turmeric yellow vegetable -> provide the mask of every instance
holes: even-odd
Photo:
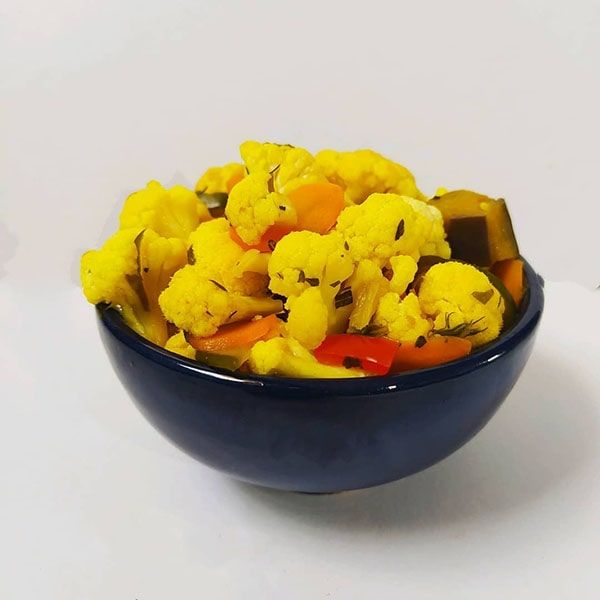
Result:
[[[196,351],[187,341],[183,331],[179,331],[179,332],[170,337],[165,344],[165,349],[190,359],[194,359],[196,356]]]
[[[408,294],[402,300],[397,292],[389,292],[382,297],[379,303],[374,320],[375,325],[381,327],[383,335],[400,342],[412,342],[421,336],[427,336],[432,329],[432,324],[422,312],[418,297],[413,293]]]
[[[328,181],[321,168],[316,162],[312,154],[303,148],[269,143],[262,143],[255,141],[246,141],[240,147],[240,153],[249,173],[271,173],[273,191],[286,194],[306,184]]]
[[[475,347],[486,343],[496,338],[501,331],[504,308],[504,301],[498,291],[483,272],[470,265],[453,261],[433,265],[424,276],[420,286],[418,295],[421,308],[424,314],[433,320],[435,332],[446,336],[468,337]]]
[[[209,211],[204,204],[199,201],[194,192],[179,184],[167,190],[158,181],[150,181],[145,188],[133,193],[125,201],[120,217],[120,228],[124,229],[136,227],[152,229],[162,237],[175,237],[185,241],[191,232],[197,227],[200,222],[210,219]]]
[[[160,345],[164,344],[167,338],[167,324],[158,306],[158,296],[167,285],[171,276],[186,263],[186,246],[179,238],[163,238],[150,229],[129,228],[120,230],[107,240],[101,249],[88,251],[82,256],[80,269],[83,291],[89,302],[96,304],[102,302],[111,304],[120,309],[128,325],[143,336]]]
[[[362,377],[431,366],[463,356],[498,337],[518,316],[518,307],[494,273],[499,273],[518,299],[526,288],[522,268],[505,275],[506,265],[494,261],[490,237],[464,234],[486,225],[480,214],[492,200],[474,192],[438,190],[432,198],[421,193],[410,170],[372,150],[310,152],[302,147],[249,140],[240,144],[241,161],[208,168],[196,182],[195,192],[178,185],[167,189],[155,180],[125,199],[118,230],[100,249],[87,252],[81,257],[81,278],[84,294],[90,303],[109,303],[120,311],[126,323],[139,334],[170,351],[203,364],[262,375],[335,378]],[[466,256],[485,256],[486,273],[471,265],[478,260],[450,256],[460,250]],[[513,234],[511,261],[522,267]],[[495,201],[502,210],[502,223],[511,223],[504,201]],[[465,223],[476,211],[479,219],[476,224]],[[233,347],[236,355],[215,352]],[[487,201],[476,206],[478,197]]]
[[[190,258],[198,268],[202,270],[207,278],[213,278],[221,282],[229,290],[251,295],[266,291],[268,280],[267,272],[268,264],[268,255],[260,253],[256,250],[245,251],[231,239],[229,222],[223,218],[219,218],[201,224],[189,237],[191,248]]]
[[[260,172],[250,174],[237,184],[231,191],[225,211],[226,216],[240,238],[247,244],[257,244],[265,232],[272,226],[276,224],[288,225],[292,228],[296,223],[296,213],[294,208],[289,202],[286,196],[269,190],[272,174]]]
[[[214,194],[225,193],[229,193],[234,184],[242,180],[246,173],[244,165],[237,163],[229,163],[219,167],[211,167],[200,177],[196,184],[195,189],[197,193]]]
[[[383,267],[393,256],[406,255],[418,260],[421,255],[436,255],[446,258],[450,257],[450,250],[445,238],[441,213],[423,202],[404,196],[376,193],[368,197],[362,204],[346,207],[340,215],[335,229],[343,235],[352,257],[357,262],[368,258]]]
[[[249,318],[258,314],[263,315],[278,312],[283,308],[281,302],[272,298],[247,296],[227,289],[220,281],[206,277],[202,268],[195,265],[187,265],[175,273],[169,285],[159,297],[160,308],[167,319],[181,329],[195,335],[205,337],[214,334],[221,325]]]
[[[340,152],[333,150],[323,150],[316,154],[316,162],[330,181],[339,185],[345,189],[347,202],[351,204],[359,204],[374,193],[394,193],[424,200],[425,198],[418,190],[413,175],[404,167],[371,150],[364,149],[348,152]]]

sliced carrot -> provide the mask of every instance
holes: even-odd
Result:
[[[274,314],[269,316],[259,319],[223,326],[213,335],[209,337],[202,337],[191,335],[186,336],[189,344],[198,351],[209,352],[218,352],[223,350],[248,346],[268,335],[279,323],[278,319]]]
[[[301,230],[308,230],[323,234],[328,232],[335,224],[338,217],[344,206],[344,190],[338,185],[327,182],[305,184],[289,193],[289,200],[296,210],[298,218],[296,229]]]
[[[245,176],[243,172],[239,173],[237,173],[232,176],[226,183],[226,190],[228,194],[229,194],[234,186],[242,180]]]
[[[253,249],[257,249],[261,252],[271,252],[278,241],[293,230],[291,227],[286,225],[281,225],[275,224],[268,229],[263,235],[258,243],[250,245],[244,242],[239,236],[233,227],[230,228],[230,236],[239,246],[245,250]]]
[[[495,263],[492,267],[492,273],[500,279],[511,295],[518,307],[522,299],[524,292],[524,268],[523,261],[519,259],[507,259]]]
[[[452,336],[445,336],[435,335],[428,338],[420,337],[413,343],[401,343],[396,352],[390,372],[399,372],[432,367],[466,356],[470,353],[472,345],[468,339]]]

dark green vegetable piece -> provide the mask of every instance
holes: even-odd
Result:
[[[447,226],[447,239],[450,246],[453,259],[461,260],[475,265],[486,266],[492,264],[488,240],[488,228],[485,216],[474,216],[472,217],[458,217],[450,219]]]
[[[196,191],[196,194],[199,200],[203,202],[208,208],[210,213],[213,218],[219,218],[223,216],[228,199],[228,194],[223,192],[209,194],[202,191]]]
[[[149,301],[143,283],[140,250],[141,243],[146,230],[144,229],[135,238],[134,242],[137,252],[137,273],[130,275],[126,275],[126,279],[137,295],[144,310],[149,311]]]
[[[201,351],[196,351],[196,360],[202,363],[214,367],[234,371],[240,367],[243,361],[240,357],[213,353]]]
[[[512,296],[500,279],[492,273],[487,271],[483,271],[486,275],[494,287],[497,289],[505,303],[505,310],[503,314],[503,331],[505,331],[514,324],[517,318],[518,308]]]
[[[449,192],[429,202],[441,211],[453,257],[485,267],[490,267],[493,263],[503,260],[518,258],[519,251],[506,203],[503,199],[496,199],[468,190],[458,190]],[[467,218],[478,219],[485,223],[485,229],[479,221],[465,222],[460,221]]]

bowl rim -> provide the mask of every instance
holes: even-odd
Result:
[[[519,319],[510,329],[475,353],[439,366],[391,375],[359,378],[316,378],[306,379],[275,376],[241,375],[203,365],[195,361],[169,351],[144,338],[126,324],[117,310],[105,304],[95,305],[99,323],[115,338],[130,349],[161,366],[199,379],[237,386],[241,385],[261,388],[284,394],[294,391],[328,393],[347,396],[384,393],[420,387],[446,380],[454,379],[499,359],[520,344],[531,335],[539,323],[544,307],[543,278],[535,272],[527,260],[521,257],[524,262],[528,291],[524,307],[521,307]]]

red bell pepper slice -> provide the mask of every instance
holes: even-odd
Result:
[[[314,354],[318,361],[324,364],[336,366],[344,366],[348,368],[357,367],[374,374],[381,375],[387,374],[390,368],[398,347],[398,342],[385,338],[378,338],[354,334],[335,334],[326,337],[322,344],[314,350]]]
[[[276,243],[293,230],[291,227],[282,225],[273,225],[265,232],[258,243],[250,245],[244,242],[239,236],[233,227],[230,228],[230,237],[235,242],[244,250],[257,249],[261,252],[272,252]]]

